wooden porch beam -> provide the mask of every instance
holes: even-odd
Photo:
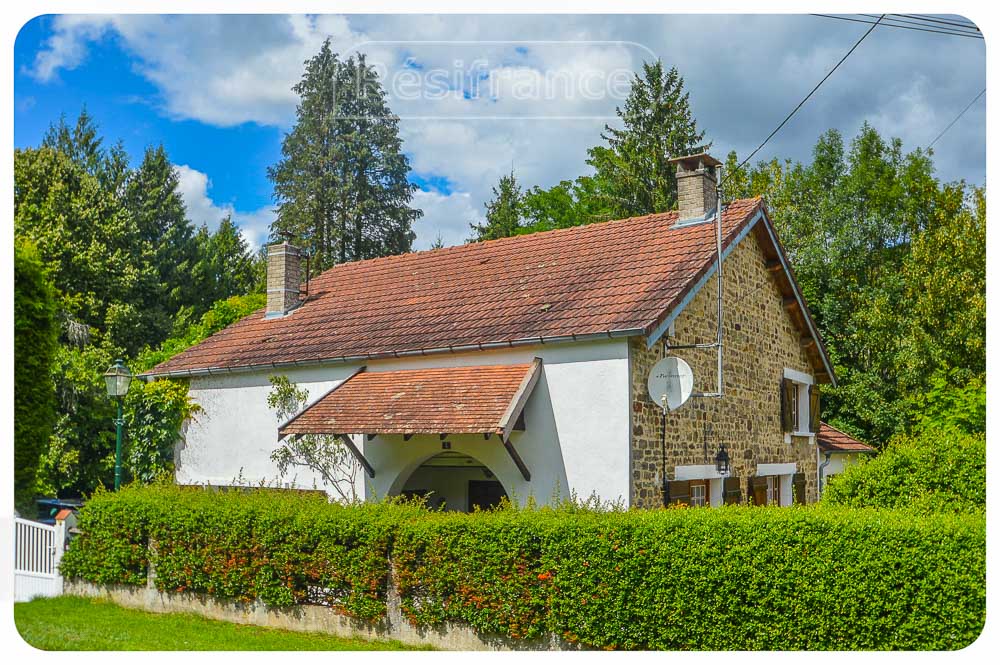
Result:
[[[514,429],[524,429],[523,410],[541,373],[542,359],[537,357],[533,361],[531,366],[514,395],[512,400],[499,422],[499,430],[504,441],[508,439]]]
[[[525,481],[530,481],[531,475],[526,465],[509,440],[505,438],[503,441],[503,445],[520,472]]]
[[[375,470],[354,443],[348,434],[340,434],[339,437],[344,444],[351,452],[355,458],[360,464],[370,478],[375,478]]]

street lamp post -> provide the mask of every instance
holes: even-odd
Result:
[[[121,480],[121,458],[122,436],[124,423],[123,416],[123,399],[127,393],[131,381],[132,375],[124,364],[122,359],[116,359],[115,363],[107,371],[104,375],[108,396],[115,399],[117,403],[117,416],[115,420],[116,430],[115,470],[114,487],[116,491],[120,488]]]

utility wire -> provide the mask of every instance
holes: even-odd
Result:
[[[823,84],[872,32],[885,16],[884,13],[857,41],[836,64],[795,107],[775,129],[765,138],[763,142],[746,157],[736,168],[737,171],[743,168],[764,146],[768,141],[780,131],[783,127],[811,97]]]
[[[950,21],[928,16],[921,16],[905,14],[891,14],[891,16],[915,19],[926,22],[933,23],[956,26],[981,32],[975,24],[970,22],[958,22]]]
[[[856,18],[823,14],[812,14],[813,16],[832,19],[862,23],[874,25],[881,25],[885,27],[889,27],[940,34],[980,39],[984,39],[981,34],[974,34],[955,31],[942,30],[910,26],[893,23],[874,21]]]
[[[948,132],[953,125],[984,95],[986,91],[985,87],[983,90],[979,92],[976,96],[937,136],[935,139],[928,144],[927,149],[930,149],[944,134]]]
[[[901,24],[916,26],[929,30],[940,31],[946,31],[958,35],[965,35],[981,37],[981,33],[976,28],[970,27],[966,28],[942,27],[934,23],[929,23],[917,20],[912,20],[896,18],[887,18],[882,24],[890,27],[904,27]],[[859,16],[878,19],[878,15],[864,14],[859,14]]]

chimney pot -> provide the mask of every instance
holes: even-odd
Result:
[[[718,204],[717,195],[716,167],[723,164],[707,153],[700,153],[671,159],[668,161],[676,165],[677,197],[678,202],[679,222],[691,221],[703,219],[715,211]]]
[[[286,242],[268,246],[267,281],[267,304],[265,318],[274,318],[284,316],[299,305],[300,284],[301,278],[301,249]]]

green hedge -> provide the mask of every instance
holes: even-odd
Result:
[[[348,508],[327,504],[324,498],[267,492],[215,492],[157,487],[98,496],[83,509],[81,526],[85,533],[64,557],[64,573],[92,581],[142,584],[145,556],[155,562],[159,589],[197,591],[233,599],[258,599],[275,606],[318,602],[370,621],[384,614],[390,556],[393,561],[404,613],[416,626],[433,627],[450,620],[514,638],[545,638],[552,633],[585,647],[632,649],[959,649],[977,638],[985,617],[985,520],[981,514],[915,515],[907,512],[818,507],[687,509],[661,511],[508,510],[470,515],[434,512],[407,505],[368,505]],[[155,551],[118,556],[111,565],[104,560],[126,514],[134,515],[133,534],[147,533],[157,543]]]
[[[985,434],[970,434],[947,429],[932,429],[915,436],[904,436],[894,439],[878,457],[861,465],[852,466],[831,480],[824,492],[824,503],[834,506],[888,508],[904,508],[911,512],[981,512],[985,510],[986,490],[986,469]]]
[[[324,494],[269,491],[218,491],[158,485],[145,488],[130,486],[117,494],[101,492],[87,502],[80,515],[82,534],[63,558],[63,574],[99,583],[145,584],[148,561],[156,567],[155,583],[158,590],[198,592],[236,601],[259,600],[274,608],[304,603],[328,605],[349,615],[374,621],[385,614],[389,548],[395,525],[419,508],[387,504],[346,507],[328,503]],[[122,527],[130,534],[126,543],[118,543]]]

